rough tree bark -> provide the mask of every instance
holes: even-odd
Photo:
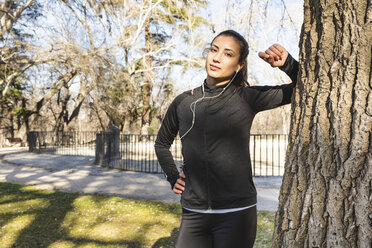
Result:
[[[300,59],[299,84],[295,91],[294,102],[292,106],[291,129],[289,145],[287,152],[286,167],[279,199],[279,208],[276,216],[273,247],[359,247],[368,248],[372,247],[372,117],[371,67],[372,39],[372,7],[371,0],[342,0],[320,1],[304,0],[304,21],[300,44]]]

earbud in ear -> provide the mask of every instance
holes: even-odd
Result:
[[[238,65],[238,70],[237,68],[236,73],[238,73],[240,69],[240,65]]]

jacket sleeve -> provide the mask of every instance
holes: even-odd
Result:
[[[256,113],[262,111],[278,107],[287,104],[291,103],[292,93],[294,88],[297,82],[298,66],[298,62],[289,54],[283,66],[278,68],[284,71],[291,79],[293,83],[274,86],[256,86],[248,87],[243,90],[243,95],[245,99]]]
[[[156,139],[155,142],[155,149],[156,155],[168,181],[173,189],[177,179],[178,179],[179,175],[174,159],[170,151],[170,148],[177,134],[179,129],[177,113],[178,98],[176,98],[169,107],[163,120]]]

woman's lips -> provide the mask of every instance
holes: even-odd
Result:
[[[210,68],[212,71],[216,71],[220,69],[220,67],[210,64]]]

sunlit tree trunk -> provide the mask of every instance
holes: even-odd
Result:
[[[295,91],[294,102],[292,106],[291,130],[286,162],[286,168],[280,193],[279,206],[276,218],[273,247],[357,247],[370,248],[372,244],[372,118],[371,48],[372,40],[372,5],[370,0],[315,1],[305,0],[304,7],[304,21],[300,45],[300,60],[299,83]]]
[[[144,84],[142,88],[143,105],[142,122],[142,128],[141,133],[143,134],[147,134],[147,128],[150,122],[150,111],[151,83],[152,80],[151,75],[151,55],[146,55],[144,61],[144,70],[145,68],[144,77]],[[150,53],[152,49],[151,46],[151,40],[150,23],[150,19],[147,19],[145,23],[145,28],[144,26],[145,34],[145,51],[146,53]]]

